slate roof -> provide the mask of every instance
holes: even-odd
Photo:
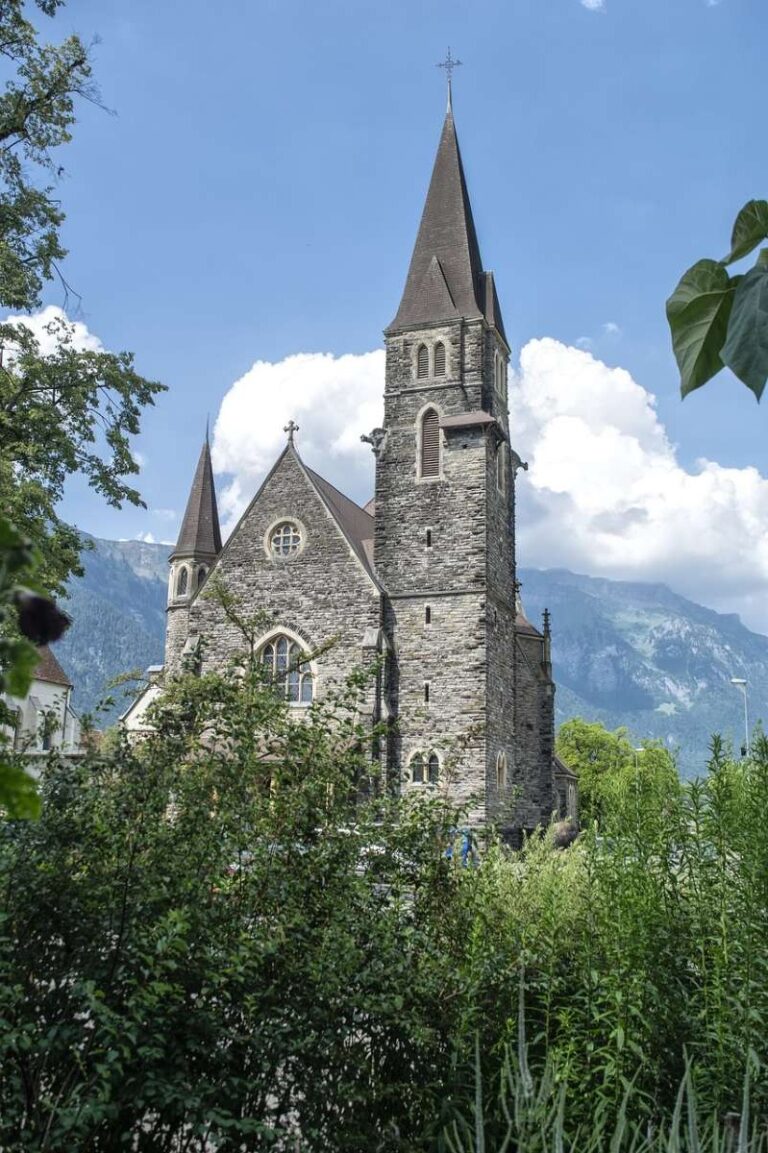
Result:
[[[440,418],[440,427],[444,429],[473,427],[476,426],[488,426],[496,423],[496,418],[484,411],[480,410],[477,410],[469,412]]]
[[[526,617],[523,613],[517,612],[515,623],[515,628],[517,632],[543,639],[543,635]]]
[[[34,673],[34,679],[68,687],[72,687],[72,683],[67,676],[49,646],[42,646],[39,650],[39,660]]]
[[[556,776],[561,777],[566,777],[578,781],[578,776],[572,768],[568,765],[556,754],[553,756],[553,766]]]
[[[445,120],[403,296],[397,314],[388,331],[459,318],[485,317],[506,340],[492,275],[484,272],[452,111],[449,107]]]
[[[372,542],[374,534],[374,518],[305,464],[301,462],[307,475],[331,513],[339,527],[367,571],[375,579],[372,561]]]
[[[206,435],[195,474],[177,544],[172,556],[216,557],[221,550],[222,544],[208,438]]]

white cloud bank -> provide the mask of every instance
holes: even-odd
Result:
[[[536,567],[567,567],[586,574],[668,583],[673,589],[722,611],[738,611],[751,626],[768,632],[768,481],[755,468],[729,469],[702,459],[691,472],[681,466],[656,412],[654,397],[622,369],[609,367],[586,351],[548,339],[531,341],[522,351],[519,372],[509,387],[513,445],[531,467],[519,478],[519,563]],[[381,422],[385,355],[379,351],[362,355],[299,354],[274,364],[259,361],[227,393],[216,421],[213,450],[215,469],[232,477],[222,496],[222,510],[230,527],[285,444],[284,426],[291,417],[302,427],[296,438],[305,461],[361,502],[373,492],[373,457],[359,437]]]

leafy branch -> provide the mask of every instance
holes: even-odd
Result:
[[[751,200],[736,217],[729,254],[721,260],[702,259],[687,270],[667,302],[667,314],[674,350],[681,376],[681,392],[683,397],[702,386],[727,366],[760,400],[768,378],[768,246],[761,249],[754,267],[744,274],[730,275],[728,267],[749,255],[768,238],[768,200]]]

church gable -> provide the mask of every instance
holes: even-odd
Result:
[[[320,661],[331,680],[337,681],[363,662],[363,642],[366,632],[379,624],[379,593],[375,582],[358,552],[356,540],[370,519],[356,505],[358,521],[344,504],[347,499],[325,482],[328,491],[320,491],[317,478],[303,464],[290,443],[237,525],[211,573],[210,588],[219,579],[236,598],[242,612],[265,611],[270,619],[264,635],[281,628],[301,639],[309,650],[331,645]],[[213,595],[201,594],[193,606],[192,632],[205,638],[208,659],[219,664],[223,653],[236,651],[243,644]],[[333,493],[339,498],[333,507],[330,499]]]

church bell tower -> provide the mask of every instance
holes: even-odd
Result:
[[[519,458],[510,449],[507,398],[508,345],[493,275],[483,267],[450,100],[400,306],[387,330],[384,435],[377,454],[374,565],[386,591],[385,616],[392,658],[389,682],[391,711],[396,717],[389,753],[390,770],[407,789],[433,779],[445,780],[454,798],[468,805],[472,822],[493,822],[504,828],[534,826],[547,817],[552,800],[551,770],[521,766],[516,755],[517,679],[515,590],[514,485]]]

